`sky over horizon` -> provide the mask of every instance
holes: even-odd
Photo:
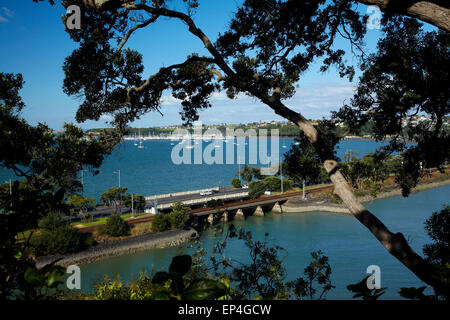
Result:
[[[29,0],[0,0],[0,71],[10,73],[22,73],[25,83],[20,93],[27,106],[22,112],[22,116],[33,125],[42,122],[54,129],[61,129],[64,122],[76,122],[74,117],[80,101],[63,93],[62,87],[64,76],[62,68],[65,59],[79,45],[72,41],[64,30],[61,18],[65,11],[61,4],[51,6],[46,2],[36,4]],[[161,67],[184,61],[187,55],[193,53],[208,54],[200,41],[188,32],[186,26],[176,20],[162,19],[162,21],[146,29],[137,31],[127,45],[143,54],[145,79]],[[337,110],[352,97],[357,81],[357,77],[351,82],[340,77],[334,67],[325,73],[319,72],[319,64],[314,64],[301,78],[295,96],[285,101],[286,105],[310,119],[319,119],[329,116],[331,110]],[[278,116],[268,107],[249,96],[241,95],[235,100],[229,100],[224,92],[218,92],[211,97],[212,108],[198,112],[203,124],[228,123],[244,123],[285,119]],[[220,0],[212,1],[202,0],[194,18],[196,23],[214,43],[219,33],[225,30],[239,1]],[[180,112],[180,103],[167,92],[162,101],[162,116],[157,112],[151,112],[130,125],[134,127],[149,127],[181,124]],[[369,29],[366,38],[366,47],[369,52],[375,48],[380,32],[375,29]],[[104,116],[99,122],[89,121],[77,124],[84,129],[104,127],[108,116]],[[352,54],[348,43],[340,39],[336,43],[347,52],[346,58],[356,66],[357,61]],[[359,10],[365,14],[367,7],[361,5]]]

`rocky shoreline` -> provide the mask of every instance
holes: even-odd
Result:
[[[41,258],[36,261],[37,269],[57,259],[62,259],[55,264],[65,267],[72,265],[80,265],[87,264],[106,259],[119,256],[131,254],[141,251],[158,248],[163,248],[177,246],[198,238],[198,234],[196,230],[191,228],[180,230],[172,230],[155,233],[149,233],[130,238],[109,241],[101,243],[86,250],[81,252],[71,254],[46,256]]]
[[[288,201],[288,203],[281,206],[283,212],[294,212],[301,213],[306,212],[321,211],[339,214],[351,215],[351,214],[347,207],[343,205],[339,204],[333,204],[326,200],[318,201],[314,201],[309,200],[305,201],[300,199],[293,199]],[[371,196],[367,195],[367,196],[358,197],[359,200],[364,203],[390,197],[399,196],[401,195],[401,189],[397,188],[393,190],[380,192],[376,197]],[[450,184],[450,179],[446,179],[446,180],[420,184],[410,192],[413,193],[418,192]]]

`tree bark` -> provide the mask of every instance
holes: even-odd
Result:
[[[445,1],[429,1],[407,0],[355,0],[358,2],[368,5],[374,5],[379,7],[381,11],[404,15],[422,20],[423,21],[434,25],[437,27],[450,32],[450,9],[448,3],[444,6],[442,3]]]

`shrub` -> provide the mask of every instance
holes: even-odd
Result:
[[[232,179],[231,183],[234,188],[240,188],[241,186],[241,182],[239,178],[236,177]]]
[[[251,199],[255,199],[261,197],[259,196],[263,195],[267,187],[264,181],[254,181],[249,184],[249,196]]]
[[[93,244],[92,238],[88,235],[83,235],[78,232],[79,231],[63,220],[61,214],[57,213],[50,213],[39,222],[40,234],[32,239],[31,243],[37,256],[55,254],[63,254],[77,252],[86,248]]]
[[[101,228],[100,233],[105,234],[109,236],[116,237],[124,236],[129,234],[129,225],[118,215],[111,215],[107,220],[105,225]]]
[[[292,189],[293,185],[293,181],[289,179],[283,179],[283,191],[285,192],[291,189]]]
[[[264,178],[264,180],[263,180],[266,185],[266,187],[272,190],[279,191],[281,190],[281,179],[275,176],[271,176]]]
[[[168,215],[166,215],[162,213],[156,213],[152,222],[152,231],[155,232],[159,232],[167,230],[169,230],[171,224]]]
[[[185,227],[186,223],[189,219],[189,215],[188,217],[187,213],[189,210],[189,208],[185,206],[180,202],[175,202],[171,207],[172,210],[169,216],[170,225],[174,228],[178,228],[181,229]]]

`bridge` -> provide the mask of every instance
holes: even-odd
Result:
[[[266,212],[272,211],[273,212],[282,213],[281,205],[291,198],[302,196],[303,192],[301,191],[295,191],[269,196],[263,196],[257,199],[243,200],[231,202],[214,208],[210,207],[193,209],[187,212],[194,220],[194,224],[200,222],[200,220],[206,220],[207,223],[212,224],[218,221],[226,222],[230,220],[244,220],[248,216],[264,216]],[[151,222],[155,215],[145,215],[147,216],[125,219],[130,226],[142,223]],[[327,185],[329,186],[317,187],[305,191],[306,195],[334,189],[332,185]],[[79,232],[93,232],[99,225],[94,226],[84,227],[79,228]],[[218,198],[215,196],[201,198],[203,202]],[[244,196],[237,191],[235,196],[239,197]],[[241,188],[236,190],[242,192]]]
[[[212,224],[217,221],[221,221],[226,222],[230,220],[245,220],[245,216],[264,216],[266,212],[282,213],[282,209],[281,205],[290,199],[297,197],[301,197],[304,193],[301,191],[295,191],[269,196],[263,196],[257,199],[246,200],[224,204],[215,208],[207,207],[209,208],[200,208],[191,210],[187,213],[193,217],[194,217],[194,220],[201,218],[206,218],[208,223]],[[311,189],[305,191],[306,195],[325,191],[333,189],[333,186],[324,186]]]

